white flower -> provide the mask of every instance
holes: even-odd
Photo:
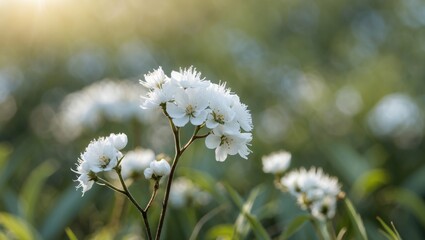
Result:
[[[169,164],[165,159],[161,159],[160,161],[152,161],[150,164],[149,168],[146,168],[144,172],[145,177],[146,179],[150,179],[155,176],[158,177],[166,176],[170,174],[171,168]]]
[[[151,122],[158,116],[151,111],[140,111],[139,103],[140,95],[147,92],[137,84],[131,81],[124,80],[118,81],[114,81],[106,79],[92,84],[78,91],[68,95],[61,104],[57,117],[55,119],[55,137],[62,141],[69,141],[74,139],[80,135],[86,129],[96,129],[102,126],[103,120],[122,122],[136,119],[142,123]]]
[[[121,150],[122,149],[127,145],[128,139],[127,135],[123,133],[117,134],[113,134],[113,133],[109,135],[109,140],[112,144],[117,150]]]
[[[144,86],[149,89],[161,89],[163,84],[170,79],[164,74],[164,73],[161,67],[160,67],[156,70],[154,70],[154,71],[144,75],[144,77],[145,81],[140,80],[140,83]]]
[[[80,188],[82,188],[82,196],[84,196],[84,193],[91,189],[93,185],[94,182],[91,176],[90,177],[90,173],[81,173],[81,174],[76,181],[80,182],[79,183],[79,186],[78,184],[77,189]]]
[[[81,156],[81,160],[87,164],[87,168],[95,173],[103,171],[109,171],[116,167],[119,158],[122,157],[122,153],[118,151],[118,150],[112,143],[108,138],[103,138],[103,137],[96,140],[92,141]]]
[[[236,98],[232,107],[233,111],[235,112],[235,116],[237,121],[240,125],[243,130],[247,131],[251,131],[253,127],[251,114],[247,108],[247,105],[244,104],[240,102],[239,97],[235,95],[235,99]]]
[[[302,169],[293,171],[287,174],[281,179],[281,183],[290,193],[292,195],[297,198],[297,202],[302,209],[307,209],[316,218],[320,220],[327,218],[331,218],[335,215],[336,203],[338,196],[341,192],[341,187],[336,178],[331,177],[324,173],[322,169],[317,169],[313,167],[309,170]]]
[[[208,81],[204,81],[201,77],[201,73],[196,71],[196,69],[192,66],[187,69],[180,69],[180,72],[172,71],[171,76],[171,81],[175,82],[177,84],[181,87],[185,89],[188,88],[196,88],[201,87],[205,88],[211,83]]]
[[[149,168],[146,168],[144,171],[144,175],[146,179],[151,179],[153,175],[153,169]]]
[[[182,127],[186,125],[190,121],[193,125],[197,126],[202,124],[206,120],[208,113],[207,109],[208,105],[208,100],[202,91],[198,89],[191,89],[182,90],[177,92],[173,103],[169,102],[166,105],[166,110],[169,115],[172,119],[174,124],[178,127]]]
[[[336,198],[327,196],[317,201],[316,201],[312,204],[311,209],[311,213],[315,218],[323,221],[327,219],[330,219],[334,217],[336,212]]]
[[[287,170],[290,164],[291,157],[291,153],[284,151],[279,151],[281,152],[276,152],[266,156],[263,156],[262,160],[263,166],[263,170],[265,173],[269,173],[276,174],[282,173]]]
[[[203,191],[190,180],[184,177],[180,177],[174,181],[170,191],[170,203],[175,207],[180,208],[186,206],[193,206],[192,204],[200,205],[200,206],[208,204],[211,198],[210,194],[204,191]]]
[[[159,89],[155,89],[152,91],[148,92],[147,96],[141,98],[144,100],[141,106],[144,109],[156,109],[160,108],[165,104],[173,100],[175,92],[179,89],[177,85],[173,84],[171,81],[167,81],[162,84],[162,87]]]
[[[143,172],[145,169],[149,167],[151,162],[155,160],[155,154],[152,150],[148,149],[143,149],[139,148],[132,151],[126,153],[121,162],[121,173],[122,177],[126,179]]]
[[[226,130],[224,127],[218,126],[220,127],[215,128],[210,135],[208,135],[205,141],[207,148],[211,149],[215,149],[216,160],[221,162],[225,161],[228,155],[232,155],[239,154],[243,158],[247,159],[247,155],[251,152],[248,147],[249,143],[252,139],[251,133],[244,133]]]
[[[235,116],[235,112],[231,108],[231,104],[230,99],[228,96],[229,92],[224,89],[224,85],[211,84],[209,91],[209,114],[207,118],[206,124],[207,128],[212,129],[216,128],[219,124],[223,125],[232,121]],[[239,126],[236,127],[239,128]]]

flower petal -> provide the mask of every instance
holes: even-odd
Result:
[[[210,149],[214,149],[218,147],[220,144],[221,140],[219,136],[214,135],[210,135],[208,136],[207,136],[205,141],[206,147]]]
[[[176,104],[168,102],[166,104],[166,110],[170,117],[175,118],[179,118],[183,117],[186,113],[185,113],[184,109],[183,109],[179,107]]]

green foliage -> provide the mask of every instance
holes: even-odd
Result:
[[[69,240],[78,240],[78,239],[72,230],[71,230],[68,226],[65,230],[67,236]]]
[[[356,211],[353,205],[349,199],[347,197],[344,201],[346,208],[350,218],[352,227],[355,229],[356,234],[356,238],[359,239],[367,240],[368,238],[366,232],[366,230],[360,215]]]
[[[32,229],[30,225],[23,220],[17,217],[7,213],[0,212],[0,225],[4,230],[0,229],[0,233],[4,234],[4,236],[7,235],[12,234],[10,235],[14,237],[13,238],[25,240],[30,240],[41,239],[37,237],[37,233]],[[5,230],[7,232],[1,232]]]
[[[301,229],[302,226],[307,222],[312,220],[311,216],[309,215],[301,215],[296,217],[288,224],[288,226],[287,227],[280,237],[280,239],[287,239],[293,235],[296,232]]]
[[[247,235],[250,228],[255,235],[257,239],[270,239],[267,232],[258,220],[258,219],[251,214],[252,209],[255,200],[262,191],[262,187],[261,185],[253,189],[250,194],[246,201],[244,202],[241,196],[229,185],[225,184],[226,189],[234,203],[236,204],[240,212],[240,213],[235,223],[234,228],[233,236],[239,239],[244,239]]]
[[[401,236],[400,235],[396,229],[393,223],[391,221],[391,227],[390,227],[379,217],[377,217],[377,219],[380,223],[383,228],[382,234],[388,239],[391,240],[401,240]]]

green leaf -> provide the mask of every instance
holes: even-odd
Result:
[[[405,189],[397,188],[386,192],[385,195],[387,201],[398,203],[407,209],[415,216],[416,216],[419,221],[422,225],[424,228],[425,226],[425,204],[421,198],[415,193],[409,190]]]
[[[31,172],[31,173],[24,184],[20,194],[20,200],[23,206],[24,213],[25,217],[29,222],[33,223],[34,217],[34,212],[37,208],[36,206],[39,199],[39,196],[42,191],[43,186],[48,177],[51,176],[56,169],[50,162],[46,161]]]
[[[30,240],[37,239],[36,236],[37,235],[27,223],[23,220],[13,215],[6,213],[0,213],[0,226],[10,232],[16,239],[25,240]]]
[[[233,233],[233,225],[227,224],[221,224],[223,225],[218,225],[212,228],[208,231],[206,235],[206,239],[211,240],[221,239],[224,240],[228,240],[232,239]]]
[[[57,235],[61,233],[66,226],[70,221],[73,218],[79,213],[79,209],[87,202],[91,201],[91,200],[95,195],[98,188],[94,187],[82,197],[80,191],[76,191],[75,186],[70,186],[67,190],[66,189],[56,202],[57,204],[51,208],[51,212],[47,216],[41,228],[41,234],[43,237],[43,239],[54,239]]]
[[[392,229],[379,217],[377,217],[377,219],[380,223],[383,228],[384,228],[385,232],[382,233],[389,239],[396,240],[401,240],[401,238],[398,232],[393,224],[392,225]]]
[[[289,224],[285,231],[281,234],[280,239],[287,239],[290,237],[301,228],[304,224],[306,222],[310,220],[312,220],[311,219],[310,215],[301,215],[292,220]]]
[[[226,189],[233,201],[239,209],[240,213],[235,223],[234,234],[241,237],[247,234],[249,229],[246,224],[246,219],[250,228],[257,237],[257,239],[270,239],[267,232],[258,220],[251,214],[251,210],[253,206],[255,200],[260,193],[262,186],[258,186],[251,191],[249,196],[245,202],[243,202],[243,198],[228,184],[224,184]]]
[[[383,185],[388,183],[390,179],[390,177],[385,169],[374,169],[364,173],[354,182],[353,187],[353,191],[356,197],[361,198],[365,198],[366,196],[374,191]]]
[[[244,214],[244,215],[247,219],[250,225],[250,226],[256,237],[256,239],[259,239],[266,240],[270,239],[267,232],[261,224],[256,217],[251,214],[247,213]]]
[[[349,214],[350,219],[354,228],[355,228],[359,239],[362,239],[367,240],[367,236],[365,228],[362,220],[360,216],[356,211],[353,205],[349,199],[345,197],[345,201],[344,201]]]
[[[69,239],[70,240],[78,240],[78,239],[72,230],[68,227],[65,229],[66,234]]]

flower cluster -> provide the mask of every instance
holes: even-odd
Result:
[[[205,141],[207,148],[211,149],[215,149],[216,161],[225,161],[228,155],[234,155],[238,154],[245,159],[251,151],[248,147],[252,138],[250,131],[252,130],[252,120],[251,115],[245,104],[241,103],[239,97],[226,88],[225,84],[214,84],[207,80],[201,78],[201,73],[192,67],[178,71],[172,71],[170,77],[165,74],[160,66],[158,69],[144,76],[144,81],[140,81],[142,85],[150,90],[143,98],[142,108],[147,109],[162,109],[168,117],[172,119],[173,124],[177,127],[184,127],[189,123],[195,126],[201,127],[205,126],[211,130]]]
[[[180,177],[174,181],[171,189],[170,196],[170,202],[174,207],[179,208],[186,206],[191,206],[194,204],[200,206],[205,205],[209,203],[211,199],[211,195],[207,192],[203,191],[190,180],[184,177]]]
[[[309,171],[303,168],[291,172],[285,175],[280,181],[285,190],[289,192],[291,195],[295,196],[299,205],[302,209],[307,210],[312,214],[312,216],[320,220],[330,219],[335,215],[336,209],[336,204],[338,197],[342,194],[341,187],[336,178],[328,176],[327,174],[323,173],[323,170],[319,168],[317,169],[313,167]]]
[[[279,174],[281,174],[287,170],[290,164],[291,160],[291,153],[290,153],[286,151],[278,151],[280,152],[275,152],[263,157],[262,156],[263,170],[266,173]]]
[[[85,150],[81,155],[78,161],[76,173],[80,175],[77,180],[80,184],[76,188],[82,188],[83,194],[91,188],[96,178],[96,173],[106,171],[110,171],[118,165],[118,161],[124,156],[120,151],[122,149],[127,145],[127,135],[121,133],[119,134],[112,134],[108,137],[101,137],[96,140],[91,141]]]
[[[56,119],[56,125],[58,132],[57,137],[64,141],[68,140],[72,140],[79,136],[84,129],[94,129],[100,126],[103,119],[120,122],[136,119],[140,122],[153,122],[156,116],[150,112],[140,111],[138,102],[140,97],[145,91],[139,88],[137,84],[133,82],[125,80],[121,81],[103,80],[86,87],[79,91],[69,94],[61,104],[59,113]]]

